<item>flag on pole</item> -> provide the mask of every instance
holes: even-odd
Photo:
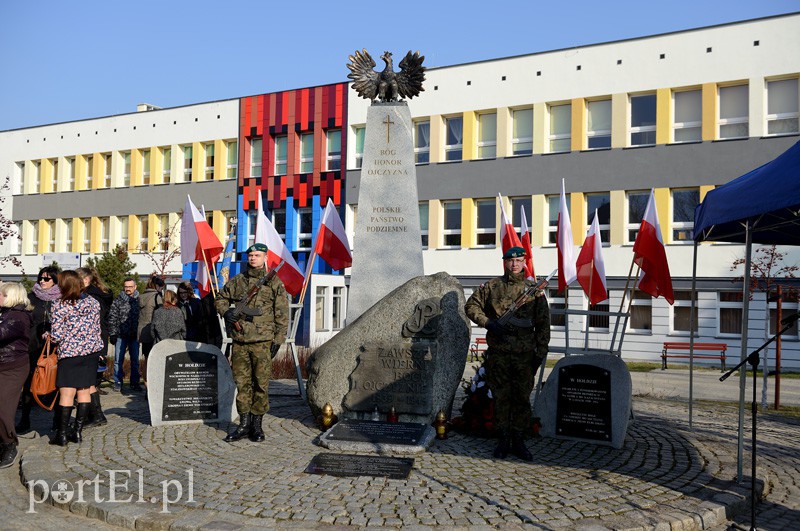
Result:
[[[315,249],[315,253],[323,259],[335,270],[340,270],[352,266],[352,255],[350,251],[350,245],[340,218],[330,198],[329,197],[318,232]]]
[[[564,292],[565,288],[575,281],[576,277],[576,271],[574,255],[574,248],[570,217],[566,202],[564,181],[562,178],[562,183],[557,228],[556,240],[558,256],[558,293]]]
[[[597,210],[576,262],[577,280],[589,298],[590,304],[594,305],[608,299],[604,264],[601,251],[602,241],[597,218]]]
[[[263,211],[263,207],[260,203],[258,208],[255,239],[255,243],[262,243],[268,247],[267,258],[267,266],[271,269],[275,267],[284,259],[285,265],[278,271],[277,275],[282,281],[286,289],[291,295],[296,296],[302,290],[304,275],[276,230]]]
[[[526,277],[530,279],[535,279],[535,273],[533,265],[531,244],[530,239],[530,235],[528,229],[528,223],[526,217],[524,206],[522,204],[520,207],[521,235],[520,239],[522,248],[525,250],[525,265]]]
[[[669,304],[674,304],[672,282],[656,208],[653,189],[651,192],[642,222],[633,247],[634,261],[641,269],[643,273],[638,288],[656,298],[663,295]]]
[[[223,249],[223,245],[206,220],[204,215],[200,212],[187,194],[181,225],[181,260],[184,265],[198,260],[205,259],[211,263],[216,263]]]
[[[503,255],[509,249],[513,247],[521,247],[522,245],[512,223],[506,214],[503,201],[502,196],[498,193],[501,211],[501,220],[500,233]]]
[[[227,283],[230,277],[230,268],[235,252],[235,243],[236,239],[235,232],[235,224],[228,236],[224,253],[221,261],[219,270],[217,274],[218,280],[218,285],[222,286]]]

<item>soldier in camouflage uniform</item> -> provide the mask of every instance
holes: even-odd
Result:
[[[289,305],[287,293],[281,280],[275,275],[266,285],[260,286],[247,305],[261,314],[252,316],[241,314],[237,320],[230,305],[238,303],[267,272],[265,265],[267,247],[263,244],[255,244],[248,248],[248,265],[247,270],[232,278],[222,289],[215,303],[216,309],[225,319],[233,342],[231,360],[232,370],[238,393],[236,400],[237,409],[240,416],[240,425],[225,438],[226,442],[236,441],[247,435],[252,441],[259,442],[265,439],[262,426],[263,415],[269,410],[268,386],[271,375],[271,361],[284,341],[288,326]],[[239,331],[235,330],[236,323],[241,326]]]
[[[500,459],[507,458],[509,451],[526,462],[533,459],[524,442],[524,434],[530,433],[531,421],[530,395],[534,386],[535,375],[548,351],[550,336],[550,316],[548,304],[543,292],[539,291],[515,312],[516,317],[532,321],[532,327],[501,326],[497,321],[532,282],[525,278],[524,266],[525,254],[521,247],[512,247],[503,256],[505,275],[489,281],[479,287],[471,296],[465,306],[466,315],[478,325],[487,329],[487,348],[485,366],[488,384],[495,399],[495,424],[499,431],[499,441],[493,455]]]

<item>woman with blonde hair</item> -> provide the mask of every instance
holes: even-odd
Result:
[[[30,303],[25,289],[20,283],[1,283],[0,288],[0,444],[0,468],[7,468],[16,461],[18,441],[14,424],[15,412],[21,396],[23,387],[29,372],[29,362],[28,349],[32,319],[31,311],[33,307]]]

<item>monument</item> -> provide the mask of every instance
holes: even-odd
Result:
[[[222,353],[216,346],[200,343],[175,340],[163,340],[155,345],[148,356],[148,401],[152,426],[176,424],[212,422],[232,422],[236,417],[235,405],[234,401],[236,390],[229,364]]]
[[[422,89],[424,77],[423,56],[409,52],[400,63],[401,72],[395,73],[392,68],[392,54],[386,51],[381,57],[387,65],[381,73],[374,71],[375,60],[364,50],[350,56],[349,77],[354,80],[353,87],[359,95],[372,101],[367,113],[364,149],[355,226],[354,242],[355,258],[351,273],[346,322],[351,323],[385,295],[412,278],[423,275],[422,249],[415,163],[412,139],[412,122],[407,103],[398,98],[417,96]]]

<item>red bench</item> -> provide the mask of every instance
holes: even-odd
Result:
[[[475,342],[470,345],[469,354],[469,361],[480,361],[482,354],[487,350],[488,346],[485,337],[477,337]]]
[[[725,372],[726,353],[728,345],[724,343],[702,343],[696,342],[694,345],[694,351],[693,358],[698,359],[714,359],[721,361],[721,370]],[[686,342],[664,342],[662,353],[662,370],[667,369],[667,358],[686,359],[691,358],[688,352],[690,349],[690,343]],[[698,353],[698,351],[705,352],[717,352],[717,354],[706,354]],[[669,351],[682,351],[687,352],[684,354],[672,353]]]

